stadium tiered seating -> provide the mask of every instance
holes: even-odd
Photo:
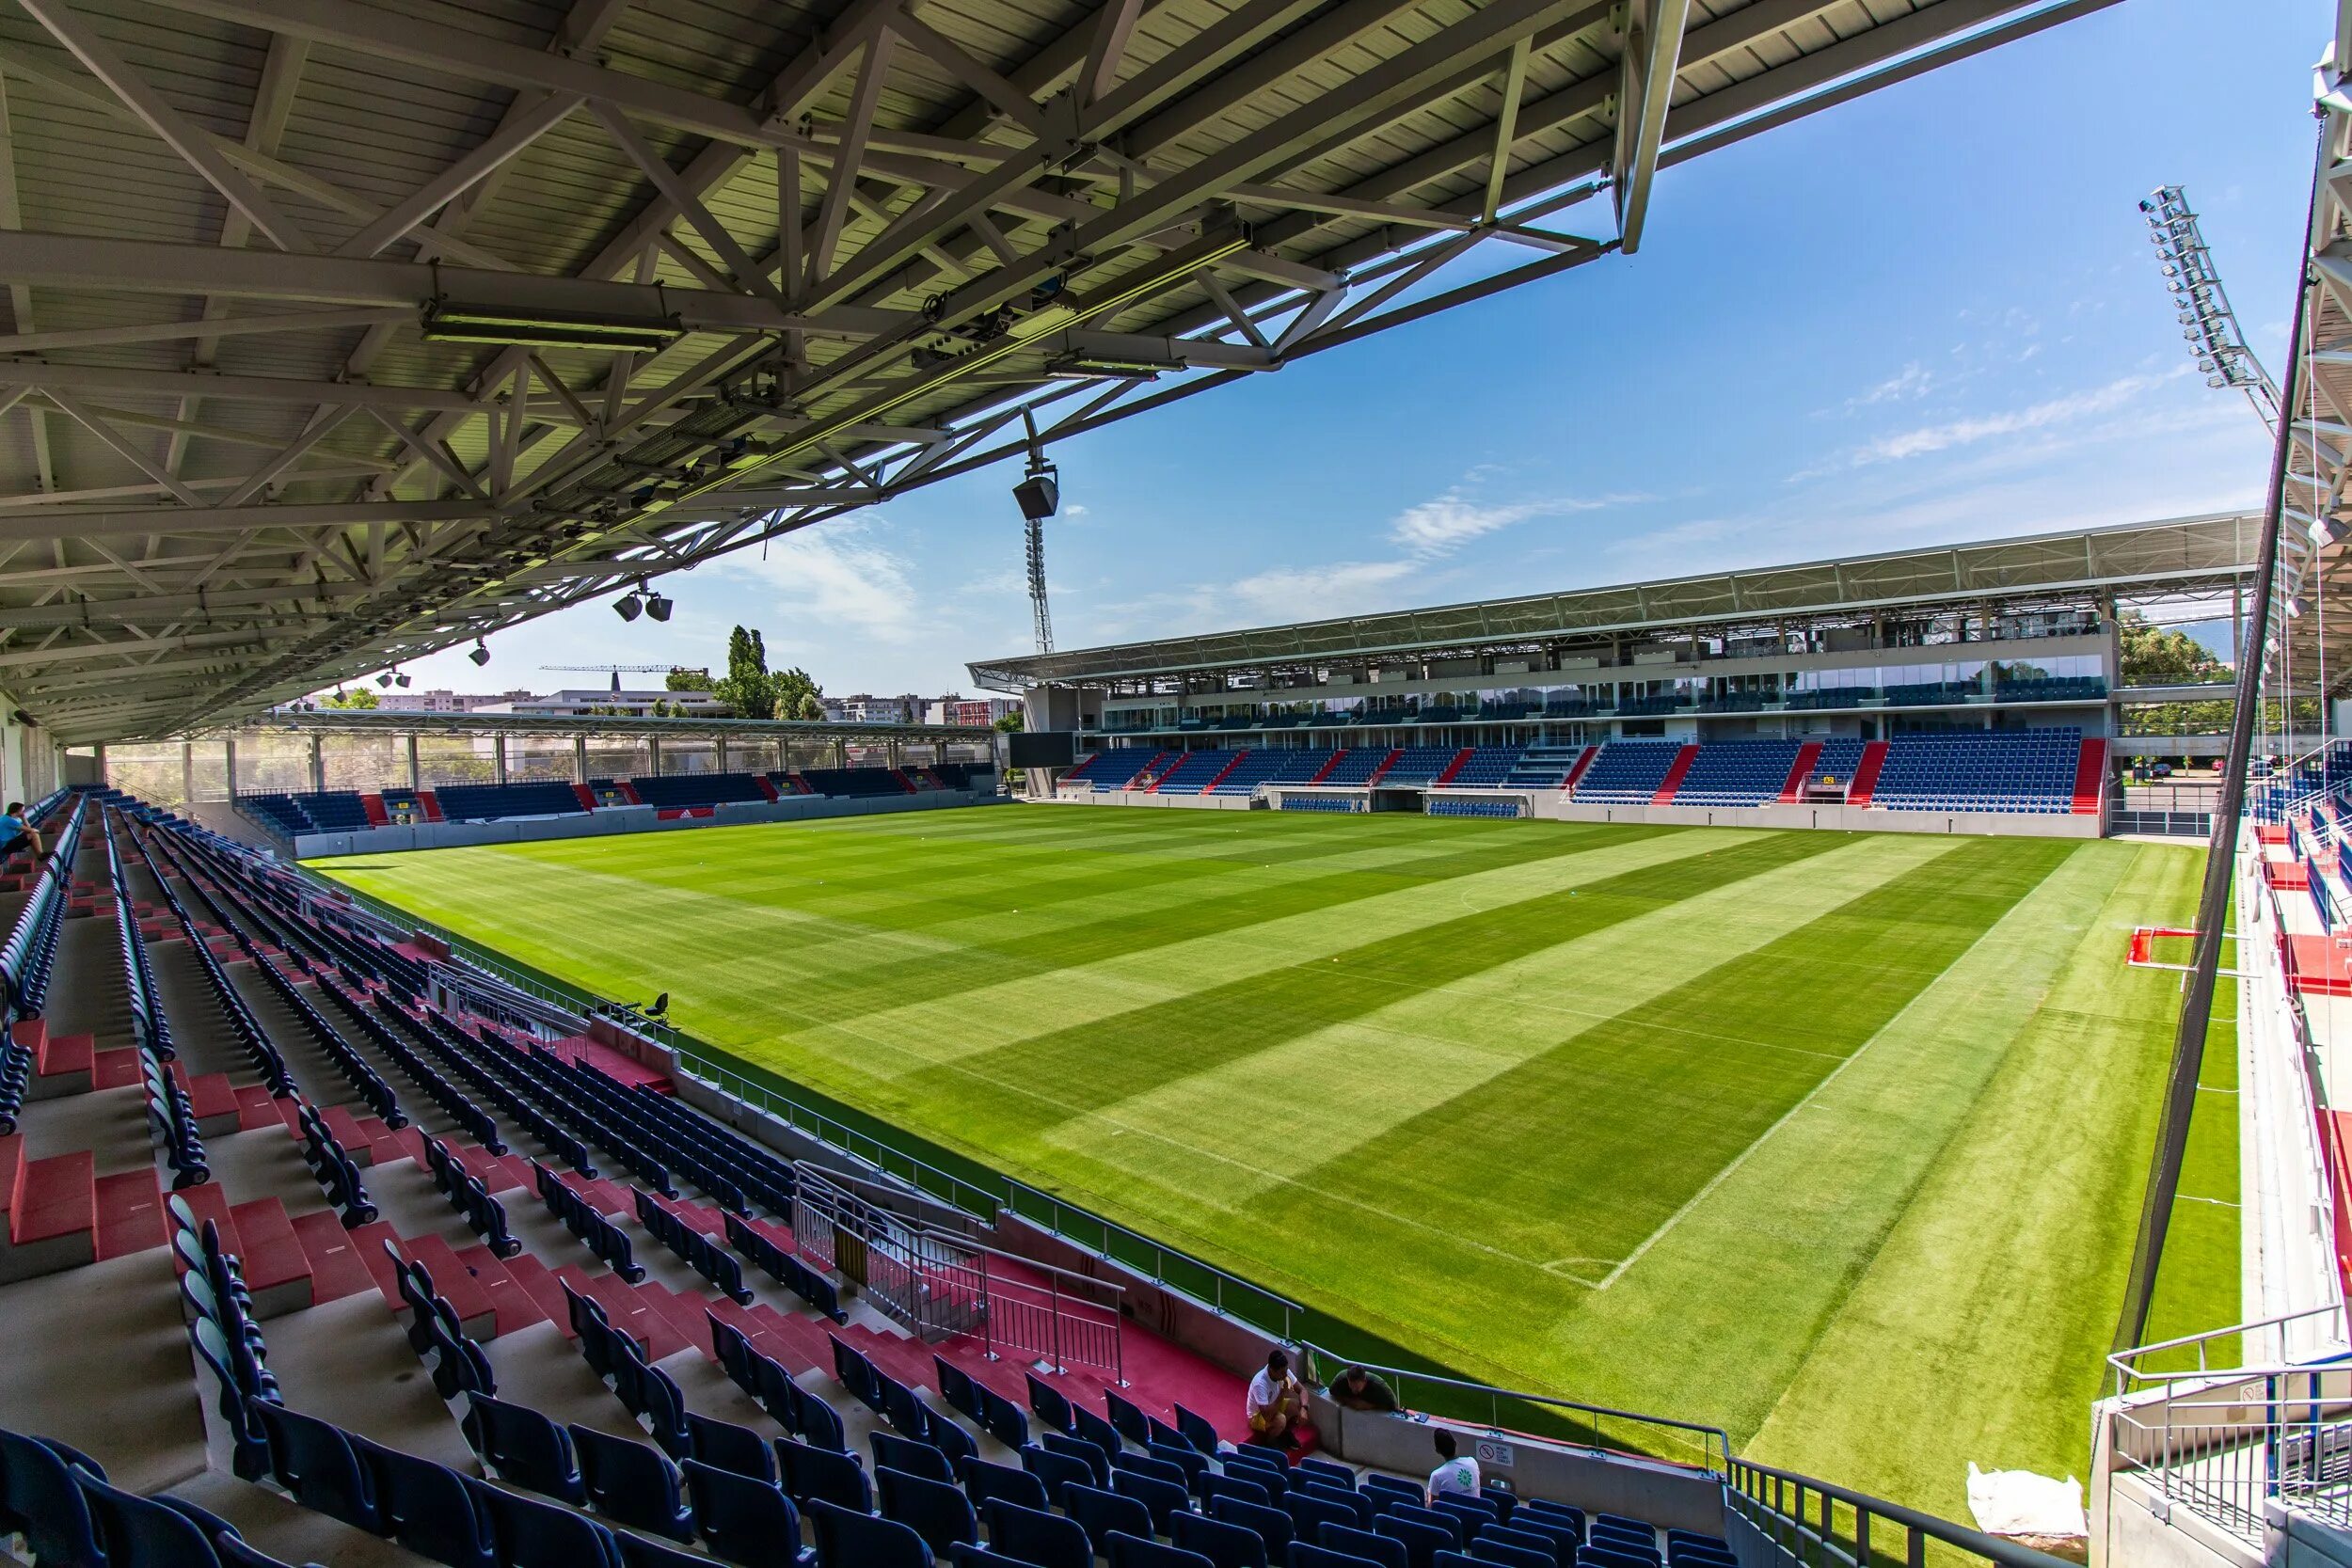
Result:
[[[1064,783],[1083,781],[1099,793],[1127,788],[1151,762],[1162,753],[1157,747],[1116,747],[1090,754],[1062,778]]]
[[[572,784],[548,781],[487,785],[444,785],[435,792],[444,819],[454,822],[480,821],[581,814],[587,812]]]
[[[1448,787],[1498,787],[1511,779],[1523,754],[1523,749],[1516,746],[1481,746],[1473,749],[1469,756],[1445,783]]]
[[[1879,692],[1876,687],[1844,687],[1789,691],[1784,694],[1784,706],[1790,710],[1843,709],[1861,705],[1864,702],[1878,699]]]
[[[1444,796],[1429,798],[1426,808],[1427,815],[1437,816],[1515,818],[1523,815],[1522,803],[1518,799],[1495,800]]]
[[[1887,706],[1944,705],[1966,703],[1983,696],[1981,686],[1973,682],[1943,682],[1888,685],[1883,690]]]
[[[1402,750],[1391,764],[1377,776],[1382,784],[1404,785],[1424,785],[1430,784],[1452,765],[1463,748],[1456,746],[1420,746]]]
[[[1336,753],[1324,748],[1268,747],[1245,752],[1236,766],[1208,792],[1219,796],[1253,796],[1260,784],[1273,783],[1303,783],[1311,779]]]
[[[2073,810],[2076,772],[2082,752],[2080,729],[2069,727],[2019,731],[1963,731],[1902,734],[1892,737],[1870,800],[1871,806],[1893,810],[2063,814]]]
[[[1586,749],[1581,746],[1537,745],[1525,748],[1502,783],[1505,787],[1521,788],[1558,789],[1565,785],[1572,769]]]
[[[241,796],[238,802],[287,835],[356,831],[371,825],[359,793],[352,791],[323,791],[294,794],[279,793]]]
[[[1342,751],[1330,771],[1319,782],[1334,785],[1363,785],[1382,768],[1391,754],[1391,748],[1374,746],[1351,748]]]
[[[1662,740],[1617,740],[1606,744],[1577,784],[1573,797],[1576,800],[1607,803],[1650,803],[1683,749],[1681,742]]]
[[[2010,702],[2103,701],[2108,692],[2106,680],[2095,676],[2056,677],[2042,676],[1997,680],[1995,689],[1998,700]]]
[[[1173,795],[1199,795],[1219,778],[1241,755],[1239,752],[1220,749],[1204,749],[1186,752],[1174,767],[1163,774],[1154,788],[1154,793]]]
[[[765,801],[768,798],[756,774],[739,772],[637,776],[628,781],[642,803],[661,808],[690,808],[733,802]]]
[[[1794,739],[1761,739],[1700,745],[1693,762],[1672,799],[1674,804],[1706,806],[1755,806],[1778,799],[1803,743]]]
[[[874,798],[912,793],[912,786],[893,768],[868,767],[832,769],[803,768],[800,774],[818,794],[829,797]]]

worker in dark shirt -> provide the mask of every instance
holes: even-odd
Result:
[[[1351,1365],[1341,1371],[1327,1387],[1327,1396],[1345,1410],[1391,1414],[1399,1408],[1392,1391],[1383,1380],[1361,1366]]]

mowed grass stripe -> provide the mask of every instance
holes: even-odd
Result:
[[[1652,1001],[1688,975],[1764,945],[1909,869],[1953,850],[1953,839],[1884,837],[1851,839],[1823,854],[1725,884],[1434,989],[1398,984],[1396,1000],[1359,1018],[1343,1020],[1246,1058],[1183,1077],[1056,1131],[1054,1142],[1149,1181],[1187,1190],[1195,1197],[1237,1208],[1263,1188],[1327,1163],[1415,1116],[1451,1101],[1584,1030]],[[1234,1121],[1233,1106],[1251,1102],[1269,1082],[1315,1085],[1283,1111],[1281,1137],[1268,1140]],[[1200,1149],[1220,1157],[1203,1169]]]
[[[2068,855],[1853,1056],[1851,1066],[1759,1146],[1609,1290],[1583,1300],[1556,1321],[1538,1354],[1554,1378],[1600,1401],[1640,1398],[1651,1408],[1706,1409],[1743,1441],[1755,1433],[1899,1219],[2012,1046],[2052,995],[2078,944],[2133,867],[2132,856],[2101,854],[2084,847]],[[1593,1346],[1634,1342],[1651,1348],[1641,1359],[1594,1356]]]
[[[2021,864],[1999,842],[1977,840],[1905,872],[1752,953],[1741,955],[1379,1136],[1268,1196],[1258,1212],[1262,1222],[1303,1238],[1317,1254],[1334,1239],[1316,1234],[1308,1192],[1355,1190],[1376,1176],[1392,1207],[1487,1249],[1553,1264],[1556,1287],[1522,1271],[1485,1271],[1481,1291],[1443,1297],[1424,1276],[1406,1296],[1382,1289],[1381,1316],[1441,1331],[1450,1344],[1474,1351],[1504,1291],[1546,1321],[1623,1259],[1949,964],[2068,850],[2057,844]]]
[[[1165,1002],[1058,1028],[904,1078],[894,1086],[913,1100],[938,1099],[957,1105],[974,1135],[997,1148],[1033,1148],[1046,1129],[1143,1091],[1172,1077],[1257,1053],[1304,1032],[1373,1010],[1392,998],[1391,980],[1435,988],[1686,896],[1692,892],[1823,853],[1836,842],[1828,835],[1790,833],[1757,837],[1714,852],[1449,919],[1429,920],[1415,930],[1223,984],[1206,984]],[[976,1101],[973,1090],[984,1085],[994,1091]]]
[[[996,982],[864,1014],[849,1026],[857,1037],[921,1036],[930,1059],[942,1061],[1016,1043],[1036,1035],[1040,1020],[1112,1016],[1192,995],[1210,980],[1225,986],[1344,954],[1373,942],[1406,936],[1428,927],[1436,911],[1495,910],[1584,888],[1640,869],[1703,855],[1732,838],[1643,831],[1638,835],[1582,840],[1574,852],[1518,859],[1485,868],[1485,861],[1454,862],[1454,875],[1441,881],[1424,880],[1408,861],[1398,877],[1365,873],[1361,890],[1292,882],[1266,894],[1244,893],[1202,910],[1152,904],[1122,919],[1051,936],[1018,948],[991,973]],[[803,1042],[822,1052],[827,1042],[811,1036]],[[1163,935],[1165,942],[1136,940],[1136,932]]]
[[[1965,1464],[2082,1474],[2084,1413],[2102,1384],[2103,1358],[2120,1307],[2169,1056],[2169,1023],[2178,1008],[2177,976],[2127,968],[2122,952],[2135,923],[2185,924],[2196,898],[2200,854],[2168,846],[2084,846],[2131,862],[1993,1075],[1756,1438],[1765,1458],[1793,1458],[1952,1514],[1964,1503]],[[1903,1408],[1924,1390],[1945,1390],[1934,1444],[1873,1443],[1861,1414]]]

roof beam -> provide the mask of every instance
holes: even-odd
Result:
[[[1628,254],[1637,251],[1646,214],[1650,187],[1658,166],[1689,8],[1688,0],[1629,0],[1628,30],[1620,60],[1617,119],[1611,161],[1613,190],[1622,249]],[[1501,199],[1500,180],[1489,182],[1487,202],[1490,211]]]
[[[920,319],[911,313],[848,306],[818,315],[793,314],[768,301],[714,292],[343,257],[290,257],[202,245],[7,230],[0,233],[0,277],[32,285],[171,294],[222,294],[349,306],[421,309],[437,296],[521,312],[539,310],[596,317],[652,319],[672,315],[688,329],[719,332],[799,330],[818,336],[857,338],[898,330]]]
[[[234,401],[479,412],[486,405],[467,394],[434,388],[303,381],[291,378],[217,375],[206,373],[133,370],[76,365],[55,365],[35,361],[0,361],[0,385],[36,388],[62,404],[61,392],[92,389],[203,397]]]
[[[389,209],[340,247],[337,255],[372,258],[526,150],[584,102],[579,95],[557,93],[541,98],[534,105],[510,113],[491,135]]]
[[[93,509],[43,506],[13,509],[0,515],[0,540],[64,538],[91,535],[183,533],[277,527],[293,528],[337,526],[358,523],[491,520],[504,515],[498,508],[478,502],[442,501],[270,503],[231,507],[218,506]],[[281,596],[300,596],[301,590],[289,590]]]

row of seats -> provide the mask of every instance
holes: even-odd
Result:
[[[1648,803],[1660,789],[1684,744],[1676,740],[1620,740],[1605,745],[1574,788],[1576,800],[1618,803]]]
[[[586,810],[572,784],[553,780],[499,784],[455,784],[440,786],[435,793],[444,819],[453,823],[585,814]]]
[[[276,792],[239,796],[239,803],[287,836],[309,833],[355,831],[369,826],[369,817],[359,792],[340,790],[295,793]]]
[[[769,798],[758,774],[743,772],[671,774],[635,777],[628,782],[642,804],[669,809],[703,807],[727,803],[766,801]]]
[[[1471,798],[1438,796],[1429,799],[1425,807],[1427,815],[1438,816],[1510,819],[1525,816],[1525,807],[1517,800],[1489,800]]]
[[[886,768],[865,767],[839,768],[807,768],[799,770],[799,774],[817,793],[829,797],[866,798],[894,796],[911,793],[913,788],[898,770]]]
[[[2053,814],[2071,812],[2082,750],[2080,730],[2070,727],[2012,732],[1995,731],[1923,732],[1898,736],[1891,740],[1870,800],[1874,806],[1897,810],[1990,811]]]
[[[1673,799],[1676,804],[1716,806],[1751,806],[1778,799],[1804,743],[1795,739],[1761,739],[1701,745]]]

